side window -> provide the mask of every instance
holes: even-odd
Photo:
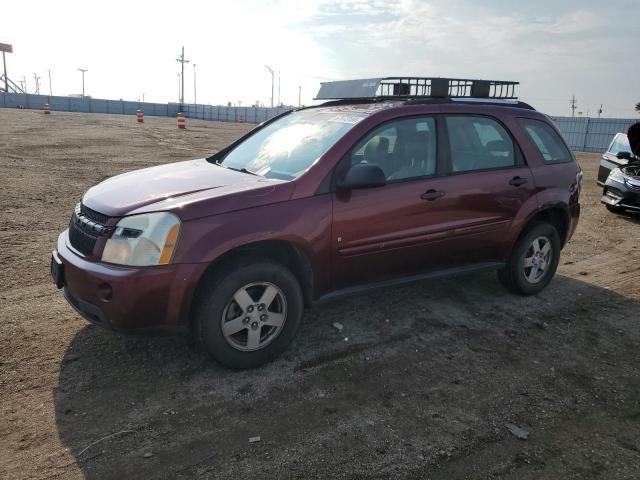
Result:
[[[555,130],[545,123],[541,121],[530,119],[519,119],[529,137],[539,150],[543,158],[545,163],[560,163],[572,161],[572,156],[565,144]]]
[[[435,119],[428,117],[398,120],[386,123],[373,131],[357,144],[352,153],[351,164],[364,163],[370,163],[378,165],[384,171],[387,181],[400,180],[434,175],[436,171],[436,134]]]
[[[477,170],[514,167],[516,161],[514,144],[510,136],[500,124],[492,119],[478,116],[451,116],[446,118],[446,122],[451,152],[451,159],[450,172],[464,172]]]

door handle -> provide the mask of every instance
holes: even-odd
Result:
[[[514,176],[509,182],[510,185],[516,186],[520,186],[526,183],[527,183],[528,179],[517,176]]]
[[[421,199],[429,201],[432,201],[442,197],[445,195],[445,191],[439,191],[432,189],[430,189],[421,195]]]

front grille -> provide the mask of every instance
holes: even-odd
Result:
[[[74,248],[83,254],[88,255],[92,254],[97,238],[97,237],[84,232],[72,219],[69,229],[69,239],[72,246]]]
[[[87,207],[82,203],[80,203],[80,211],[82,215],[90,219],[103,225],[105,225],[109,217]]]
[[[108,220],[108,216],[95,211],[79,203],[76,207],[69,224],[69,239],[71,246],[80,252],[85,255],[92,255],[98,236],[106,236],[110,234],[110,228],[106,226]]]

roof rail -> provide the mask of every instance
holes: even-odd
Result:
[[[492,80],[461,79],[434,77],[386,77],[376,78],[327,82],[323,82],[315,100],[381,98],[395,98],[399,99],[416,98],[473,98],[516,99],[515,87],[520,82]]]

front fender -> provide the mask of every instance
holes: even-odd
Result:
[[[201,218],[183,223],[175,260],[180,263],[211,263],[226,253],[246,245],[258,242],[273,240],[289,242],[308,258],[313,274],[313,284],[320,289],[327,288],[330,280],[331,215],[333,203],[329,194],[316,196]]]

